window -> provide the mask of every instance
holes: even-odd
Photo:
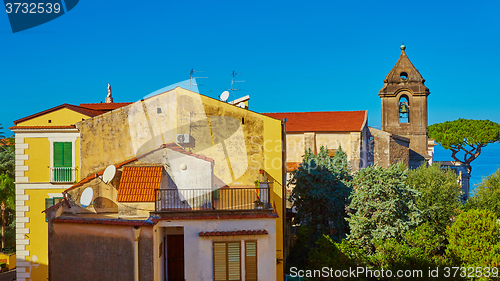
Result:
[[[72,165],[72,142],[53,142],[53,175],[52,177],[54,182],[73,182],[72,176],[73,172]]]
[[[257,241],[245,241],[245,280],[248,281],[257,281]]]
[[[47,209],[54,205],[55,205],[63,200],[63,197],[54,197],[50,198],[45,198],[45,209]],[[47,222],[48,222],[47,218],[46,221]]]
[[[409,75],[405,72],[401,72],[400,74],[400,78],[405,81],[407,80],[408,76]]]
[[[404,94],[399,100],[398,106],[399,108],[398,113],[399,111],[399,123],[409,123],[409,115],[410,107],[408,99]]]
[[[213,242],[213,251],[214,281],[242,280],[241,267],[241,241],[229,241],[227,242]],[[258,267],[257,258],[257,241],[245,241],[244,261],[245,275],[245,280],[250,281],[257,281],[257,271]]]
[[[222,281],[237,280],[241,280],[240,255],[241,252],[240,247],[240,241],[233,242],[213,242],[213,253],[214,275],[214,281]]]

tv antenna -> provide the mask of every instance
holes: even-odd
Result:
[[[243,73],[237,73],[233,70],[231,74],[231,89],[227,89],[230,91],[231,91],[231,100],[235,101],[234,100],[234,91],[240,91],[241,89],[234,88],[234,83],[239,82],[245,82],[244,80],[240,81],[236,81],[234,80],[236,75],[240,75]]]
[[[197,71],[192,68],[190,71],[189,88],[189,90],[191,90],[191,86],[200,86],[203,84],[197,84],[195,79],[197,78],[201,79],[208,78],[210,77],[194,77],[194,73],[199,72],[205,72],[203,71]],[[194,82],[193,84],[193,80],[194,78]]]

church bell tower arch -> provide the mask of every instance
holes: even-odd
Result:
[[[428,88],[424,84],[425,80],[411,62],[405,52],[406,47],[402,44],[400,57],[392,69],[387,75],[384,80],[384,85],[379,92],[379,97],[381,98],[382,126],[382,130],[387,132],[405,137],[410,139],[410,166],[415,167],[419,165],[428,158],[427,149],[428,151],[427,136],[428,130],[427,97],[430,93]]]

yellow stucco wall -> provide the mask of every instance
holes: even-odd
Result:
[[[28,179],[29,182],[49,182],[50,178],[50,143],[48,138],[25,138],[24,142],[28,144],[28,149],[26,149],[24,153],[28,155],[28,160],[25,160],[25,165],[28,166],[28,171],[25,171],[25,175]]]
[[[270,180],[274,182],[271,200],[273,207],[275,206],[279,216],[276,220],[276,255],[277,259],[281,259],[281,261],[277,266],[276,271],[277,273],[276,280],[280,281],[283,280],[283,261],[285,258],[283,255],[283,219],[284,215],[282,211],[283,210],[282,200],[283,202],[282,194],[283,182],[282,151],[281,128],[281,121],[268,117],[264,117],[264,160],[266,173],[270,176]]]
[[[24,247],[29,252],[29,256],[25,260],[30,262],[30,266],[27,271],[31,273],[31,280],[46,280],[48,275],[48,227],[45,221],[45,214],[41,212],[45,209],[45,198],[49,198],[48,193],[59,193],[65,190],[63,189],[53,189],[47,190],[27,189],[24,194],[29,196],[29,200],[25,204],[29,207],[29,211],[26,212],[26,217],[29,217],[29,221],[24,225],[31,231],[24,236],[27,240],[29,237],[29,244]]]
[[[82,114],[66,108],[61,108],[59,110],[45,114],[41,116],[22,122],[17,124],[17,126],[55,126],[72,125],[85,119],[89,118],[89,116]],[[49,119],[51,122],[49,123]]]

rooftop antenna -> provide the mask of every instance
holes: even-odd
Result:
[[[231,91],[231,100],[235,101],[234,100],[234,91],[238,91],[242,89],[235,89],[233,85],[234,85],[235,82],[246,82],[244,81],[235,81],[234,79],[236,75],[240,75],[243,73],[237,73],[233,70],[231,74],[231,89],[227,89]]]
[[[205,78],[210,78],[208,77],[195,77],[193,76],[195,72],[205,72],[203,71],[197,71],[192,68],[190,71],[189,88],[189,90],[191,90],[191,86],[199,86],[202,84],[193,83],[193,79],[200,78],[204,79]]]

